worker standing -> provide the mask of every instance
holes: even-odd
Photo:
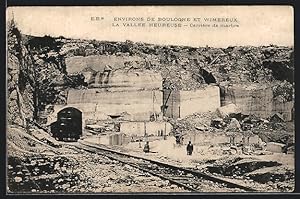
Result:
[[[145,153],[149,153],[150,151],[149,141],[147,141],[145,145],[143,150]]]
[[[186,149],[187,149],[187,155],[192,155],[193,149],[193,145],[190,140],[189,142]]]

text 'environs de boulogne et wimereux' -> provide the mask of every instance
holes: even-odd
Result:
[[[192,27],[239,27],[239,22],[237,17],[113,17],[112,22],[112,26],[115,27],[154,27],[152,28],[161,27],[171,28]],[[91,20],[101,19],[102,20],[105,18],[101,17],[92,17]]]

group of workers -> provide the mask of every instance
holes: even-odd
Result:
[[[193,151],[193,145],[190,140],[186,148],[187,154],[188,155],[192,155]],[[149,141],[147,141],[145,145],[143,150],[145,153],[149,153],[150,151]]]

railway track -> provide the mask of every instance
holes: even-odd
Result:
[[[227,193],[228,192],[253,192],[257,191],[257,190],[237,184],[197,171],[175,166],[161,162],[139,157],[109,149],[105,148],[89,143],[82,141],[80,141],[78,145],[74,145],[76,148],[92,153],[107,157],[107,158],[129,165],[138,169],[145,172],[158,177],[164,180],[168,180],[170,184],[174,184],[187,190],[193,192],[224,192],[225,189]]]

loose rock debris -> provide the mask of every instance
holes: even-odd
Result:
[[[8,159],[8,179],[9,177],[8,188],[8,192],[28,192],[51,193],[55,193],[76,192],[80,193],[97,192],[128,192],[128,190],[132,190],[134,192],[179,192],[186,191],[176,186],[172,186],[169,182],[140,171],[132,167],[100,156],[85,153],[76,156],[76,160],[64,157],[51,157],[43,156],[39,157],[35,156],[26,158],[25,160],[21,160],[21,158],[12,156]]]

